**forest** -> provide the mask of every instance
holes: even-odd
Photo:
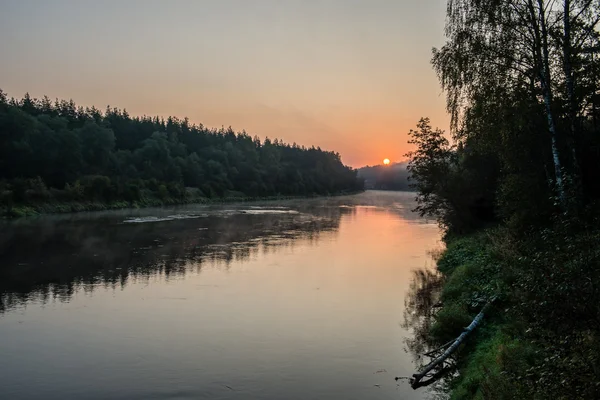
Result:
[[[406,161],[401,163],[395,163],[391,165],[384,165],[366,166],[358,169],[358,177],[364,179],[365,187],[367,189],[386,190],[409,191],[411,190],[409,184],[409,174]]]
[[[434,128],[426,117],[410,133],[410,142],[416,146],[409,165],[418,202],[417,212],[437,219],[445,233],[446,249],[438,261],[438,275],[430,275],[432,280],[440,279],[441,292],[431,294],[441,307],[422,313],[421,328],[431,349],[456,338],[488,301],[497,299],[481,325],[458,352],[458,357],[444,383],[452,399],[595,399],[600,398],[600,162],[600,36],[600,2],[589,0],[509,0],[503,1],[449,0],[447,4],[446,43],[433,51],[432,65],[444,90],[452,123],[449,134]],[[420,285],[421,294],[437,284],[431,282]]]
[[[338,153],[286,143],[277,139],[252,137],[244,131],[235,133],[231,128],[212,129],[190,123],[188,119],[130,116],[127,111],[109,107],[103,112],[96,108],[77,106],[73,100],[32,99],[27,93],[21,100],[10,98],[0,89],[0,213],[16,216],[44,212],[73,211],[207,201],[218,199],[237,199],[338,194],[363,190],[363,181],[357,178],[357,171],[344,165]]]

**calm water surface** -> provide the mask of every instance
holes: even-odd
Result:
[[[415,269],[432,265],[427,252],[439,247],[440,234],[436,225],[419,218],[409,210],[414,206],[411,193],[368,192],[351,197],[215,206],[192,206],[43,217],[0,223],[0,399],[422,399],[426,392],[413,391],[405,381],[394,382],[394,377],[414,373],[413,357],[405,349],[410,333],[403,326],[404,299]]]

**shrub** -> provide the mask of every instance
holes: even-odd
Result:
[[[162,184],[158,186],[158,196],[160,199],[164,201],[168,199],[169,197],[169,192],[167,188],[164,184]]]

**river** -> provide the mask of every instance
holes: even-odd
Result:
[[[405,343],[412,332],[402,325],[406,294],[415,270],[433,265],[428,252],[441,246],[438,226],[412,213],[414,193],[368,191],[354,196],[272,202],[162,208],[59,215],[0,222],[0,399],[39,399],[423,399],[427,393],[412,390],[407,382],[393,378],[413,374],[415,365]]]

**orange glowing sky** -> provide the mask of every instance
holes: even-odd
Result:
[[[34,97],[73,98],[78,104],[126,108],[131,115],[188,116],[191,121],[217,127],[230,125],[237,130],[245,129],[248,133],[338,151],[345,163],[356,167],[379,164],[384,157],[397,162],[408,149],[407,133],[422,116],[430,116],[433,125],[446,130],[448,123],[442,92],[429,63],[432,48],[443,44],[445,0],[155,0],[59,0],[49,1],[21,0],[0,0],[0,53],[3,57],[0,73],[0,87],[11,96],[20,97],[27,91]]]

